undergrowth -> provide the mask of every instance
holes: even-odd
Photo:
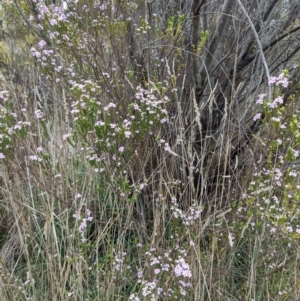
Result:
[[[1,300],[108,300],[296,300],[300,298],[299,258],[300,218],[299,205],[300,185],[299,180],[300,113],[297,101],[299,97],[297,90],[284,99],[286,88],[290,85],[288,72],[284,70],[278,77],[271,77],[269,84],[272,95],[261,94],[257,96],[251,118],[260,123],[260,129],[251,139],[244,152],[247,159],[238,157],[231,167],[233,172],[225,175],[214,184],[221,188],[207,194],[208,202],[203,200],[198,190],[210,189],[194,185],[193,173],[209,177],[210,163],[197,164],[198,171],[194,171],[195,159],[201,161],[182,132],[172,130],[178,124],[187,124],[182,114],[171,114],[170,109],[178,96],[171,69],[166,82],[148,82],[147,86],[139,85],[129,73],[121,75],[122,71],[113,66],[96,66],[97,53],[85,57],[88,48],[82,48],[80,41],[88,42],[79,23],[70,34],[69,30],[76,15],[60,18],[62,13],[54,10],[42,13],[42,6],[40,10],[40,21],[53,35],[48,37],[52,42],[26,37],[33,40],[29,58],[23,44],[11,50],[15,57],[23,82],[17,84],[2,78],[0,96],[1,105],[0,144],[1,190],[0,221],[0,278]],[[225,149],[233,147],[225,135],[219,137],[212,158],[221,158]],[[184,160],[186,182],[175,176],[176,163]],[[116,22],[110,29],[120,39],[124,24]],[[195,111],[194,122],[198,124],[200,111]],[[180,150],[175,141],[184,141]],[[96,75],[89,77],[89,73],[93,67]],[[78,56],[87,59],[78,63]],[[107,42],[114,37],[105,36]]]

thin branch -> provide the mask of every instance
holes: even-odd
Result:
[[[215,28],[215,30],[212,38],[209,44],[208,49],[208,55],[205,62],[208,69],[210,69],[212,64],[213,59],[220,43],[225,39],[226,35],[224,35],[224,30],[227,29],[227,25],[228,21],[233,9],[235,2],[234,0],[226,0],[226,2],[225,2],[222,10],[221,15]]]
[[[299,30],[300,30],[300,26],[297,26],[281,36],[277,38],[273,41],[266,45],[262,47],[263,52],[264,52],[274,46],[286,37]],[[239,62],[237,67],[239,72],[240,71],[241,71],[247,66],[256,58],[259,53],[260,55],[260,50],[254,54],[250,56],[247,57],[247,56]]]
[[[266,13],[265,13],[263,17],[263,21],[266,21],[269,17],[271,13],[276,5],[276,3],[280,0],[274,0],[269,6]]]
[[[273,41],[269,43],[263,47],[263,51],[265,51],[270,48],[272,47],[282,40],[286,37],[299,30],[300,30],[300,25],[294,28],[277,38]]]
[[[200,20],[200,16],[199,12],[201,7],[204,2],[203,0],[200,4],[200,0],[195,0],[193,1],[192,14],[192,41],[191,39],[192,45],[192,52],[196,52],[199,41],[199,36]],[[200,68],[199,61],[196,56],[192,56],[193,70],[193,76],[196,88],[202,87],[201,86]]]
[[[292,53],[288,55],[286,59],[277,64],[271,71],[272,73],[275,70],[281,65],[287,62],[288,61],[294,56],[298,53],[300,52],[300,46],[298,46]],[[276,61],[277,60],[274,60],[274,64]]]
[[[44,39],[49,47],[51,47],[51,43],[47,37],[46,37],[42,34],[36,31],[29,22],[27,18],[25,17],[20,8],[16,0],[14,0],[14,2],[21,16],[24,21],[33,32],[40,37]]]
[[[250,26],[252,30],[256,40],[262,60],[264,65],[266,75],[268,80],[269,80],[270,76],[269,72],[268,67],[264,53],[261,42],[259,38],[258,34],[252,21],[250,17],[240,0],[236,0],[239,5],[245,16],[248,20]],[[270,97],[271,95],[271,91],[269,91]]]

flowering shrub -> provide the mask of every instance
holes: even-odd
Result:
[[[192,285],[192,272],[189,262],[189,258],[187,249],[194,246],[193,240],[185,241],[182,239],[185,235],[182,225],[191,226],[200,218],[201,210],[191,207],[189,211],[185,213],[176,205],[175,199],[173,199],[172,212],[174,213],[170,219],[170,235],[171,242],[169,246],[157,247],[150,248],[138,242],[136,251],[142,259],[142,263],[134,267],[128,257],[129,253],[122,251],[116,253],[113,264],[115,271],[116,279],[120,278],[128,273],[136,279],[136,285],[134,291],[130,295],[129,300],[139,301],[142,300],[155,300],[158,298],[162,298],[166,300],[175,300],[184,298],[188,295]],[[178,219],[183,223],[178,226]],[[132,272],[136,272],[135,276],[131,274]]]
[[[85,145],[89,151],[88,159],[96,171],[104,171],[110,174],[109,170],[119,170],[119,176],[114,179],[115,183],[119,185],[119,189],[121,193],[128,193],[128,181],[125,176],[133,167],[137,150],[144,148],[145,137],[149,138],[153,137],[154,143],[158,138],[160,125],[166,122],[168,117],[167,112],[165,108],[168,102],[167,96],[162,97],[153,90],[143,90],[139,86],[132,102],[128,103],[126,108],[120,106],[124,104],[116,104],[112,102],[107,103],[101,99],[102,92],[101,87],[90,81],[85,81],[84,84],[73,83],[71,92],[77,100],[72,103],[72,112],[75,128],[73,133],[74,141],[81,137]],[[139,185],[138,181],[135,185]]]
[[[187,256],[187,252],[184,248],[180,248],[176,243],[174,249],[169,249],[160,255],[156,248],[152,248],[148,251],[145,252],[145,256],[146,266],[140,267],[137,271],[137,281],[140,293],[132,293],[128,300],[138,301],[143,300],[153,300],[156,298],[166,298],[170,300],[183,298],[188,295],[188,290],[191,286],[191,279],[192,275],[190,267],[186,260]]]
[[[133,154],[133,150],[131,149],[132,143],[137,144],[147,134],[153,135],[159,123],[165,123],[168,114],[164,108],[168,99],[159,100],[152,91],[148,91],[138,88],[138,92],[135,95],[135,99],[134,103],[129,103],[126,111],[120,112],[120,106],[112,102],[107,104],[99,99],[99,95],[101,92],[101,88],[89,80],[83,85],[79,85],[75,83],[71,91],[78,101],[72,103],[72,112],[78,133],[84,138],[90,135],[94,138],[94,145],[98,152],[103,151],[115,154],[114,161],[121,158],[119,153],[123,154],[129,148],[129,154]]]
[[[108,179],[122,195],[128,195],[131,189],[129,186],[134,184],[136,189],[145,179],[134,176],[134,181],[128,179],[128,174],[131,178],[137,161],[142,162],[145,146],[156,147],[160,136],[161,126],[168,121],[167,106],[169,99],[167,95],[168,83],[149,83],[147,88],[135,84],[136,79],[131,71],[126,72],[124,77],[123,66],[119,62],[107,61],[105,57],[112,56],[107,50],[108,43],[114,43],[121,38],[129,20],[112,22],[107,16],[107,4],[93,4],[80,6],[80,14],[78,10],[80,3],[69,1],[67,12],[56,5],[47,6],[42,0],[36,8],[39,15],[29,17],[31,23],[36,25],[37,19],[42,31],[50,30],[49,38],[38,39],[31,49],[31,54],[46,78],[53,79],[56,86],[62,85],[64,81],[70,88],[67,98],[70,102],[73,128],[63,136],[63,140],[67,140],[74,147],[79,142],[83,148],[88,153],[87,158],[93,167],[95,172],[104,172]],[[101,14],[102,18],[93,21],[93,26],[102,37],[100,46],[95,38],[87,34],[85,26],[83,28],[81,22],[83,16],[89,16],[91,11],[95,14]],[[77,54],[70,59],[68,53],[74,53],[75,50]],[[112,33],[107,37],[104,29]],[[110,178],[112,174],[116,176],[112,182]],[[125,93],[126,89],[130,89],[131,93]],[[91,42],[95,47],[91,50]],[[124,60],[123,56],[117,60]],[[85,70],[91,70],[88,74]]]
[[[242,242],[245,236],[252,235],[260,237],[261,241],[258,245],[259,255],[263,260],[257,260],[257,273],[268,273],[276,279],[278,270],[287,254],[292,257],[294,256],[293,252],[285,251],[283,253],[282,245],[289,246],[291,251],[300,237],[300,221],[299,198],[300,193],[299,176],[299,171],[292,162],[298,160],[299,156],[300,144],[298,130],[300,122],[300,116],[298,110],[291,115],[289,111],[289,103],[284,104],[282,90],[288,86],[288,76],[287,72],[283,72],[277,77],[271,77],[269,83],[273,88],[273,99],[269,100],[266,94],[260,94],[257,104],[262,106],[264,119],[262,131],[266,131],[264,139],[260,141],[262,148],[266,150],[266,165],[262,168],[259,166],[260,162],[257,162],[257,166],[254,171],[252,180],[249,186],[249,190],[243,196],[243,200],[236,210],[241,221],[232,223],[230,227],[230,231],[238,233],[242,233],[242,235],[236,243],[236,254],[239,255],[242,249]],[[282,292],[279,286],[272,287],[275,293],[277,290],[279,295],[287,295],[288,291]],[[263,114],[255,115],[255,120],[260,119]],[[276,241],[280,241],[280,243],[273,243]],[[236,261],[241,262],[241,258]],[[241,263],[245,265],[245,260]]]
[[[0,158],[3,159],[9,154],[12,154],[14,145],[18,137],[24,139],[30,126],[30,121],[23,121],[24,119],[23,113],[27,110],[24,109],[18,114],[12,111],[9,104],[10,100],[10,95],[9,91],[5,90],[0,91],[0,100],[3,105],[1,105],[0,110]]]

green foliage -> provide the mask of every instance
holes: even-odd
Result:
[[[207,31],[202,31],[201,33],[201,37],[198,45],[195,51],[196,54],[200,54],[209,36],[209,32]]]

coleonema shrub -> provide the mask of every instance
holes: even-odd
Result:
[[[228,238],[234,255],[233,259],[235,267],[240,270],[241,275],[246,275],[250,265],[255,268],[257,275],[268,275],[268,280],[275,296],[280,296],[284,298],[293,294],[287,280],[293,272],[293,265],[298,255],[293,251],[297,248],[300,232],[300,219],[299,198],[300,194],[299,171],[295,163],[299,157],[300,142],[299,137],[299,128],[300,116],[297,110],[291,114],[288,110],[292,109],[293,103],[286,99],[284,105],[284,90],[288,85],[288,71],[284,71],[277,77],[271,77],[269,83],[272,87],[273,94],[272,99],[268,99],[266,94],[261,94],[256,103],[261,107],[262,111],[253,117],[257,120],[261,117],[262,123],[263,138],[259,142],[261,148],[265,150],[256,164],[249,186],[248,191],[244,193],[240,202],[233,202],[232,207],[236,213],[236,220],[229,223],[224,221],[231,234]],[[244,277],[236,275],[235,279],[239,284]],[[258,254],[255,260],[251,254]],[[264,167],[260,166],[264,160]]]
[[[0,156],[3,160],[5,157],[13,154],[13,149],[16,145],[15,144],[18,138],[23,139],[25,138],[31,123],[25,119],[25,115],[26,109],[24,108],[19,112],[17,113],[10,107],[12,102],[11,103],[11,98],[9,90],[2,90],[0,93],[0,99],[1,103],[0,112]]]

